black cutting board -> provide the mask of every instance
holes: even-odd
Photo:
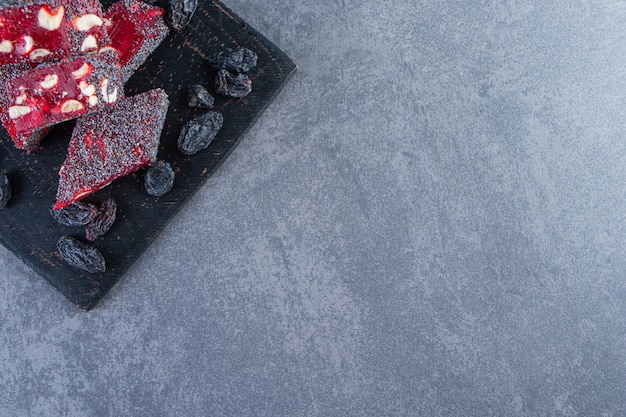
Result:
[[[75,228],[58,225],[48,212],[54,202],[58,183],[58,171],[66,156],[66,150],[73,127],[72,121],[56,127],[30,155],[16,148],[4,130],[0,134],[0,169],[6,171],[14,189],[13,198],[0,214],[0,242],[79,307],[88,311],[108,292],[138,258],[183,205],[205,182],[230,152],[295,71],[296,66],[284,53],[219,2],[201,1],[190,25],[180,33],[172,32],[126,84],[126,95],[130,96],[158,87],[165,89],[171,102],[162,135],[158,158],[170,162],[176,174],[174,188],[163,197],[151,197],[142,189],[145,169],[121,178],[84,200],[95,202],[114,196],[118,204],[118,218],[109,233],[94,243],[106,258],[107,268],[105,273],[91,274],[67,265],[56,251],[56,239],[64,234],[84,240],[84,228]],[[202,58],[223,47],[248,47],[258,54],[258,66],[248,73],[253,82],[253,93],[242,99],[217,98],[213,109],[224,115],[224,126],[216,138],[206,150],[192,156],[184,156],[176,147],[180,128],[188,121],[206,111],[189,108],[185,97],[188,84],[203,84],[213,93],[214,72]],[[103,1],[107,8],[114,1]]]

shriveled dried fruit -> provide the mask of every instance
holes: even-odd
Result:
[[[201,150],[206,149],[221,129],[223,124],[223,117],[219,112],[211,111],[190,121],[183,126],[178,141],[178,147],[183,154],[192,155]]]
[[[210,94],[206,88],[197,84],[189,85],[187,97],[188,101],[188,105],[193,108],[199,108],[203,109],[208,108],[214,104],[214,97]]]
[[[223,50],[215,53],[208,56],[206,59],[213,68],[218,69],[227,69],[236,72],[244,73],[249,71],[257,65],[257,54],[246,48],[226,48]]]
[[[218,94],[229,97],[238,98],[247,96],[252,90],[252,82],[247,75],[239,73],[235,74],[227,70],[220,70],[216,76],[215,85],[215,89]]]
[[[59,223],[66,226],[75,227],[86,225],[95,219],[98,214],[98,210],[95,205],[83,202],[77,202],[59,210],[50,209],[50,213],[55,220]]]
[[[5,172],[0,177],[0,208],[4,208],[10,199],[12,195],[12,188],[9,180]]]
[[[117,205],[114,199],[110,198],[100,203],[98,210],[98,214],[95,219],[86,225],[86,238],[91,241],[93,241],[107,233],[115,221],[116,219]]]
[[[173,185],[175,175],[170,164],[168,162],[160,160],[153,165],[145,172],[144,185],[147,193],[152,196],[160,197],[170,191]]]
[[[168,6],[166,17],[166,22],[170,25],[172,29],[178,32],[182,31],[190,22],[194,14],[198,4],[198,0],[170,0]]]
[[[74,267],[85,270],[90,273],[102,272],[106,271],[105,259],[98,249],[91,245],[71,237],[67,236],[62,236],[57,241],[57,249],[59,253],[68,264]]]

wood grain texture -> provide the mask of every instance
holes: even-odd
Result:
[[[56,239],[64,234],[84,239],[84,228],[71,228],[57,224],[47,212],[54,202],[58,181],[58,171],[66,156],[66,149],[73,127],[73,121],[57,126],[42,142],[40,147],[29,154],[16,149],[3,128],[0,136],[0,168],[6,171],[14,189],[14,196],[2,214],[0,225],[0,242],[79,307],[88,311],[107,293],[146,249],[167,223],[225,159],[296,69],[295,64],[281,51],[219,2],[201,2],[190,25],[180,33],[171,33],[127,83],[125,95],[130,96],[158,87],[165,89],[171,102],[162,135],[158,158],[169,161],[177,175],[173,189],[163,197],[150,197],[143,189],[143,170],[119,179],[85,200],[96,202],[113,196],[118,204],[118,219],[107,235],[94,242],[107,261],[107,272],[100,274],[90,274],[68,266],[56,251]],[[189,108],[186,101],[186,89],[189,84],[203,84],[213,93],[214,72],[203,60],[204,56],[215,49],[244,46],[258,53],[260,63],[249,75],[253,82],[253,93],[242,99],[217,98],[213,109],[224,115],[224,127],[208,148],[193,156],[184,156],[177,148],[178,134],[183,124],[204,112]],[[103,1],[105,7],[113,2]]]

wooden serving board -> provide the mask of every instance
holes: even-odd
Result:
[[[167,223],[225,159],[296,69],[295,65],[284,53],[219,2],[201,0],[191,24],[179,34],[172,32],[126,84],[126,95],[130,96],[158,87],[166,89],[171,103],[163,130],[158,157],[171,163],[176,175],[173,189],[163,197],[150,197],[143,189],[144,169],[117,180],[85,200],[95,202],[114,196],[118,204],[118,218],[109,233],[94,243],[106,258],[107,268],[105,273],[91,274],[67,265],[56,251],[56,240],[64,234],[84,240],[84,228],[73,228],[60,225],[50,216],[49,210],[54,202],[58,183],[58,171],[66,156],[66,150],[74,123],[70,122],[56,127],[42,142],[41,146],[30,154],[15,148],[4,130],[0,134],[0,169],[6,171],[14,190],[13,198],[0,214],[0,242],[80,308],[90,310],[115,284],[146,249]],[[189,108],[185,97],[188,84],[202,84],[212,92],[215,73],[202,58],[211,52],[224,47],[247,47],[258,54],[258,66],[249,73],[253,88],[251,95],[241,99],[228,99],[217,96],[214,109],[224,115],[224,126],[209,148],[192,156],[185,156],[176,148],[179,131],[186,122],[206,111]],[[107,8],[114,1],[103,1]]]

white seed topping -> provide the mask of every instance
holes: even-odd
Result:
[[[104,77],[101,81],[100,86],[100,88],[102,96],[107,103],[108,101],[108,86],[109,82],[108,78]]]
[[[49,89],[57,85],[59,79],[58,75],[54,74],[48,74],[40,84],[42,88],[47,89]]]
[[[118,91],[116,87],[112,92],[108,94],[107,102],[109,103],[113,103],[117,101]]]
[[[77,111],[84,109],[84,107],[82,103],[76,100],[67,100],[62,104],[61,111],[63,113],[69,113]]]
[[[11,53],[13,50],[13,45],[11,41],[6,40],[2,40],[0,43],[0,52],[9,53]]]
[[[79,69],[71,73],[72,75],[75,79],[79,79],[83,77],[89,73],[91,68],[89,64],[85,63],[79,68]]]
[[[23,104],[27,97],[27,95],[28,94],[24,93],[23,94],[15,98],[15,104],[19,105]]]
[[[95,95],[91,95],[89,98],[89,104],[92,106],[96,106],[98,103],[98,97]]]
[[[93,35],[90,35],[86,37],[81,46],[81,52],[85,52],[89,50],[97,50],[98,48],[97,40],[96,39]]]
[[[30,53],[33,48],[34,45],[34,41],[32,37],[28,36],[24,36],[25,45],[24,50],[24,54]]]
[[[28,106],[23,106],[17,105],[19,106],[13,106],[9,107],[9,117],[12,119],[16,119],[31,113],[32,109]]]
[[[86,14],[74,19],[74,27],[78,30],[84,32],[88,31],[92,28],[96,26],[100,26],[104,23],[102,19],[98,16],[94,14]]]
[[[112,51],[117,52],[117,49],[111,46],[106,46],[102,48],[101,48],[99,52],[101,52]]]
[[[81,91],[81,93],[85,95],[86,96],[90,96],[94,95],[96,91],[96,87],[94,85],[90,84],[89,84],[83,80],[79,83],[79,87]]]
[[[111,93],[108,89],[109,85],[109,79],[105,77],[101,80],[100,89],[105,102],[109,103],[113,103],[117,101],[118,95],[118,91],[116,87]]]
[[[43,7],[39,10],[38,15],[38,20],[39,26],[46,29],[50,31],[57,30],[60,26],[63,19],[65,10],[62,4],[52,15]]]
[[[48,55],[52,53],[49,50],[41,48],[38,49],[36,49],[30,53],[30,60],[34,61],[40,58]]]

